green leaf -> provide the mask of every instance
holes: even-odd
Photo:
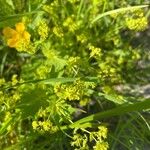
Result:
[[[126,102],[126,100],[124,100],[124,98],[120,95],[118,95],[114,93],[110,94],[100,93],[97,95],[102,96],[103,96],[108,100],[118,104],[122,104]]]
[[[34,14],[44,12],[42,11],[31,11],[33,12],[29,12],[20,14],[8,15],[3,16],[5,17],[1,17],[0,22],[10,19],[20,18],[24,16],[28,16]]]
[[[34,116],[37,111],[42,107],[46,107],[48,104],[47,100],[48,98],[46,94],[46,91],[40,88],[35,88],[31,89],[29,86],[31,85],[25,87],[29,89],[23,93],[22,92],[21,102],[16,106],[22,113],[22,117],[25,118],[29,117]]]
[[[0,15],[1,17],[4,16],[10,15],[14,13],[14,11],[12,7],[11,8],[11,4],[10,6],[5,0],[0,0],[0,7],[1,5],[0,10]]]
[[[113,109],[97,113],[81,119],[77,121],[72,124],[67,126],[64,126],[60,129],[67,129],[68,127],[71,128],[79,127],[79,126],[84,124],[85,123],[98,120],[105,118],[109,118],[110,117],[123,115],[127,113],[136,111],[140,111],[148,109],[150,109],[150,99],[148,99],[146,100],[141,102],[133,103],[135,104],[130,104],[126,105],[124,104]]]

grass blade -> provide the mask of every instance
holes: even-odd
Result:
[[[150,5],[141,5],[139,6],[133,6],[122,8],[116,9],[103,13],[99,15],[93,20],[92,20],[91,24],[92,22],[92,24],[96,22],[100,19],[104,17],[109,15],[118,13],[128,11],[130,11],[141,8],[147,7]]]
[[[84,123],[90,122],[92,121],[99,120],[104,118],[108,118],[114,116],[118,116],[122,115],[126,113],[137,111],[140,111],[145,110],[150,108],[150,99],[140,102],[138,102],[134,104],[125,105],[119,106],[116,108],[102,112],[97,113],[81,119],[68,126],[69,128],[73,128],[78,127]],[[61,128],[65,129],[68,127],[65,126]]]

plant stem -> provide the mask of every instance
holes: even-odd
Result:
[[[62,129],[73,128],[77,128],[77,127],[79,128],[80,126],[84,126],[84,124],[89,122],[99,120],[104,118],[108,118],[114,116],[118,116],[122,115],[126,113],[137,111],[140,111],[145,110],[150,108],[150,99],[140,102],[138,102],[134,104],[125,105],[119,106],[116,108],[102,112],[97,113],[86,117],[79,120],[75,122],[74,123],[67,126],[63,126],[61,127]]]

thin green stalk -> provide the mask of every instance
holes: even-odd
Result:
[[[78,19],[81,13],[81,12],[83,5],[84,0],[81,0],[80,3],[79,8],[77,14],[77,19]]]
[[[119,116],[129,112],[137,111],[141,111],[147,109],[149,109],[150,107],[150,99],[140,102],[138,102],[134,104],[125,105],[119,106],[116,108],[102,112],[91,115],[87,117],[81,119],[75,122],[74,123],[67,126],[64,126],[61,128],[65,129],[70,128],[74,128],[79,127],[84,125],[82,124],[89,122],[99,120],[104,118],[108,118],[114,116]]]
[[[10,19],[24,17],[22,16],[26,16],[39,13],[43,13],[43,11],[31,11],[33,12],[29,12],[21,14],[16,14],[3,17],[1,17],[0,22]]]
[[[141,8],[147,7],[150,5],[142,5],[138,6],[133,6],[122,8],[117,9],[106,12],[99,15],[91,22],[92,24],[99,20],[100,19],[104,17],[112,14],[119,13],[123,12],[130,11]]]
[[[149,124],[143,116],[139,113],[138,114],[142,120],[143,120],[147,127],[150,132],[150,125]]]
[[[127,120],[127,122],[125,124],[121,124],[121,120],[120,122],[119,125],[117,126],[117,129],[116,129],[114,134],[116,138],[116,139],[120,139],[120,136],[122,133],[129,125],[134,120],[134,118],[131,118],[131,119]],[[111,148],[112,148],[112,150],[115,149],[117,143],[117,140],[111,142],[112,143]],[[120,129],[119,127],[121,127]],[[118,126],[119,126],[119,127]],[[113,142],[113,143],[112,143]]]
[[[62,83],[72,82],[76,80],[76,78],[51,78],[49,79],[43,79],[31,80],[20,83],[17,84],[13,86],[7,85],[1,88],[0,87],[1,90],[5,90],[20,86],[26,84],[36,83],[40,83],[40,82],[44,84],[53,84],[57,82]]]
[[[48,84],[52,85],[58,82],[59,83],[64,83],[73,82],[78,79],[80,78],[74,78],[76,77],[70,78],[65,78],[61,77],[63,78],[57,78],[43,79],[31,80],[16,84],[17,85],[12,86],[8,85],[4,86],[1,88],[0,89],[1,90],[5,90],[20,86],[26,84],[35,83],[39,83]],[[86,77],[82,80],[88,81],[92,81],[93,82],[98,80],[98,78],[96,77]]]
[[[110,133],[109,135],[110,137],[114,139],[114,141],[121,144],[129,150],[130,150],[130,148],[120,140],[114,136],[113,137]],[[113,147],[111,147],[111,150],[115,150],[115,148]]]
[[[102,11],[104,14],[106,7],[107,2],[108,4],[107,0],[105,0],[104,3]]]
[[[3,75],[4,67],[5,63],[7,58],[8,52],[6,52],[2,59],[2,61],[0,69],[0,75],[2,76]]]

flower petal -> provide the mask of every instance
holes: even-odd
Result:
[[[12,48],[13,48],[17,47],[18,41],[15,39],[10,39],[8,40],[7,41],[7,45]]]
[[[13,47],[16,48],[20,40],[20,37],[18,33],[16,34],[11,38],[7,40],[7,44],[9,47]]]
[[[25,29],[25,27],[23,23],[18,23],[14,26],[16,27],[16,31],[19,33],[22,33]]]
[[[2,32],[3,32],[5,38],[11,38],[16,34],[18,33],[13,29],[9,27],[5,27],[7,28],[4,28]]]
[[[30,39],[31,35],[26,31],[24,31],[22,37],[23,35],[23,39],[27,40],[25,41],[30,41]]]

